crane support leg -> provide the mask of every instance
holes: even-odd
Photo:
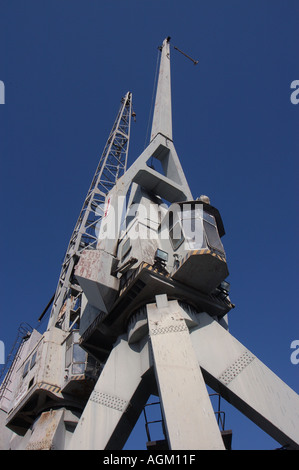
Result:
[[[207,384],[216,390],[228,401],[283,446],[292,449],[299,449],[299,396],[216,321],[205,313],[201,313],[197,316],[199,324],[196,328],[192,329],[190,335],[199,364],[202,369]]]
[[[299,396],[237,340],[216,320],[206,313],[198,313],[163,294],[156,296],[156,302],[148,305],[134,316],[129,334],[119,337],[88,401],[71,440],[70,449],[97,449],[115,450],[122,449],[149,396],[155,391],[160,397],[168,445],[171,450],[224,449],[223,441],[206,387],[206,383],[283,446],[292,449],[299,449]]]
[[[167,295],[160,295],[156,297],[157,304],[147,305],[149,331],[154,360],[155,373],[164,417],[168,442],[171,450],[192,449],[221,450],[225,448],[206,387],[190,338],[188,327],[182,314],[182,310],[176,301],[168,301]]]
[[[117,341],[88,401],[72,438],[69,449],[76,450],[121,450],[132,430],[150,394],[150,390],[147,386],[147,379],[143,377],[149,368],[149,358],[147,341],[142,341],[132,346],[127,343],[126,336],[122,336]]]

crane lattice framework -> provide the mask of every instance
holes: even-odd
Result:
[[[170,38],[166,38],[161,49],[161,57],[150,143],[129,169],[125,170],[130,130],[131,94],[127,95],[86,199],[68,248],[47,330],[43,335],[33,329],[9,375],[12,386],[4,404],[0,399],[0,427],[7,431],[0,434],[0,445],[12,449],[122,449],[150,395],[159,395],[165,427],[166,447],[171,450],[224,449],[225,445],[207,390],[207,384],[257,424],[283,446],[292,449],[299,449],[299,396],[283,382],[228,331],[227,315],[233,306],[229,298],[227,278],[229,273],[222,238],[225,233],[220,213],[211,203],[207,195],[193,198],[173,142],[172,125],[170,61]],[[81,304],[78,312],[74,307],[73,290],[80,293]]]
[[[132,95],[130,91],[122,98],[116,118],[100,159],[69,242],[62,266],[56,292],[38,320],[41,320],[53,303],[46,333],[41,334],[36,330],[29,334],[24,335],[14,358],[3,379],[0,389],[0,427],[2,431],[0,442],[0,448],[25,449],[42,449],[53,448],[53,436],[49,430],[50,427],[56,432],[55,420],[64,415],[68,428],[75,425],[88,397],[101,368],[100,364],[78,346],[80,316],[85,300],[84,294],[74,274],[75,267],[83,250],[96,250],[101,222],[105,214],[105,203],[107,195],[116,182],[125,172],[127,167],[132,111]],[[51,418],[43,415],[44,427],[40,432],[39,419],[42,412],[50,407],[60,409],[58,418],[53,411]],[[66,429],[64,429],[57,448],[65,448]],[[26,439],[32,434],[30,442],[25,444]]]
[[[75,266],[81,252],[85,249],[95,249],[98,241],[98,231],[104,214],[106,197],[117,181],[126,171],[130,137],[130,130],[132,110],[132,95],[129,91],[122,99],[119,111],[102,154],[73,232],[65,255],[53,303],[49,324],[49,328],[56,323],[63,324],[63,329],[72,328],[72,324],[77,322],[80,314],[81,298],[82,290],[73,275]]]

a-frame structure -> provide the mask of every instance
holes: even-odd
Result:
[[[69,449],[122,449],[148,397],[153,393],[160,396],[169,449],[225,449],[206,387],[206,383],[263,429],[283,446],[299,449],[299,397],[228,331],[226,315],[232,307],[225,286],[225,279],[228,274],[225,254],[221,240],[224,230],[220,215],[206,197],[193,199],[173,143],[171,113],[170,60],[170,41],[166,38],[161,49],[161,61],[150,144],[135,162],[117,182],[106,198],[105,216],[102,221],[97,250],[82,252],[75,274],[86,298],[86,309],[82,311],[80,328],[81,346],[100,360],[105,360],[104,367],[86,405],[69,445]],[[163,174],[150,167],[150,159],[160,160]],[[128,206],[125,199],[131,190]]]

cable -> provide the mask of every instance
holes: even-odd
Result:
[[[199,61],[197,60],[195,60],[185,53],[179,49],[175,46],[173,46],[175,50],[176,50],[182,54],[187,58],[191,60],[194,64],[195,65],[197,65]]]

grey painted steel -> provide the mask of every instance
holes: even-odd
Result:
[[[172,132],[172,118],[171,95],[171,81],[170,58],[170,42],[169,44],[170,37],[164,40],[161,50],[161,57],[157,90],[156,95],[154,114],[151,133],[151,141],[159,132],[171,141],[173,139]]]
[[[130,92],[124,98],[69,244],[61,272],[47,331],[42,335],[34,330],[19,350],[19,354],[6,376],[6,383],[0,395],[0,427],[6,424],[11,431],[1,433],[0,446],[12,449],[122,449],[150,394],[158,394],[161,400],[169,449],[225,449],[206,388],[207,383],[285,447],[299,449],[299,426],[298,396],[246,348],[228,332],[226,314],[234,306],[220,284],[228,275],[225,252],[220,239],[225,234],[220,215],[205,196],[194,201],[173,143],[171,99],[169,37],[162,44],[159,75],[150,143],[131,167],[126,171],[132,102]],[[178,207],[178,225],[184,229],[181,207],[187,202],[189,218],[200,225],[201,242],[185,234],[185,242],[175,248],[170,226],[166,222],[173,206],[165,208],[163,200]],[[157,248],[169,255],[164,264],[156,258]],[[156,207],[150,215],[143,216],[138,209]],[[146,233],[161,236],[153,239],[141,238]],[[159,161],[162,171],[155,170],[151,164]],[[196,214],[198,206],[202,206],[201,216]],[[101,361],[101,368],[95,367],[95,360]],[[139,233],[140,239],[133,239],[134,232]]]
[[[128,339],[127,335],[119,338],[89,399],[72,438],[69,449],[94,450],[122,449],[150,393],[157,384],[161,400],[169,445],[171,450],[190,449],[206,449],[223,450],[224,446],[207,390],[190,339],[187,323],[194,325],[194,320],[179,305],[177,301],[168,301],[166,295],[156,296],[156,303],[147,305],[147,317],[149,336],[143,326],[142,318],[136,317],[132,329],[136,333],[136,328],[141,331],[139,341],[132,344]],[[153,366],[156,374],[148,374]]]
[[[168,301],[166,295],[156,296],[157,304],[152,304],[147,306],[150,340],[153,353],[156,378],[163,411],[168,441],[171,450],[224,450],[224,445],[202,374],[197,361],[189,335],[189,331],[177,301]]]
[[[289,387],[250,351],[218,323],[205,313],[200,313],[198,317],[198,326],[191,331],[191,338],[199,365],[205,372],[205,377],[209,384],[231,403],[283,446],[299,449],[299,395]]]
[[[147,317],[142,312],[131,319],[132,323],[129,327],[129,338],[123,336],[113,350],[76,430],[71,445],[71,449],[121,449],[132,427],[132,421],[122,418],[132,405],[134,395],[142,383],[142,377],[154,366],[155,378],[151,375],[151,391],[156,381],[162,405],[169,447],[173,450],[184,449],[223,449],[224,447],[206,388],[205,382],[213,388],[283,446],[295,449],[299,449],[299,399],[297,394],[281,380],[223,327],[220,323],[204,312],[198,313],[188,307],[182,308],[177,301],[168,301],[166,295],[158,295],[155,303],[147,305]],[[145,404],[147,395],[139,393],[139,401],[134,403],[135,417]],[[98,431],[96,440],[93,436],[97,422]]]
[[[119,110],[101,157],[71,237],[64,259],[55,295],[48,327],[54,326],[58,320],[67,331],[72,322],[71,315],[71,311],[75,301],[80,302],[78,298],[81,293],[79,286],[74,284],[72,277],[78,256],[85,248],[95,249],[97,244],[98,238],[97,232],[104,214],[104,209],[106,196],[118,179],[126,172],[130,135],[130,131],[132,108],[132,94],[129,92],[122,98]]]
[[[137,345],[129,346],[125,335],[119,338],[89,399],[70,443],[69,450],[85,450],[122,449],[136,422],[149,395],[149,391],[142,382],[142,377],[149,368],[149,362],[148,345],[141,342]]]

